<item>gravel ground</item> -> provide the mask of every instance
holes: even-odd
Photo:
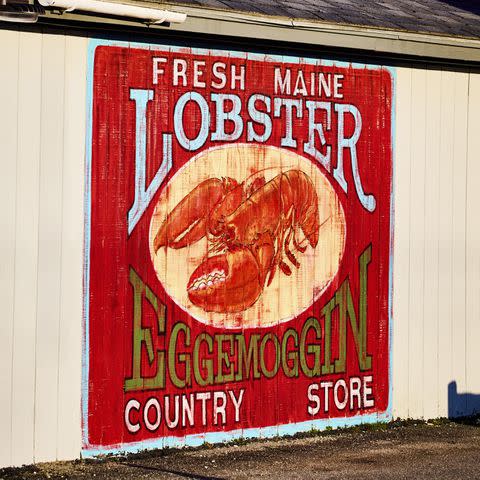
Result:
[[[471,420],[463,423],[440,421],[425,423],[398,423],[360,427],[340,431],[311,434],[301,437],[246,442],[214,447],[208,446],[196,449],[158,451],[100,460],[47,463],[15,469],[0,470],[0,479],[119,479],[189,479],[210,480],[260,478],[269,479],[417,479],[480,479],[480,421]]]

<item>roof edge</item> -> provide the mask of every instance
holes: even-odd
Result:
[[[480,63],[480,39],[403,31],[333,23],[270,16],[252,13],[187,6],[163,1],[161,5],[173,10],[187,14],[187,20],[181,24],[170,24],[168,31],[237,38],[279,42],[288,42],[292,44],[367,51],[405,56],[434,58],[445,60]],[[135,26],[140,26],[136,22],[125,19],[107,19],[103,17],[84,17],[79,13],[63,13],[62,18],[66,21],[76,21],[93,22]],[[140,4],[159,7],[159,3],[124,0],[121,3]],[[152,32],[161,29],[165,30],[166,26],[149,25],[148,29]]]
[[[236,20],[258,23],[299,27],[333,28],[337,28],[349,30],[353,28],[368,31],[392,32],[394,34],[409,34],[429,36],[442,38],[461,39],[480,41],[480,37],[463,35],[451,35],[438,32],[420,31],[397,28],[379,27],[343,22],[335,22],[319,19],[307,19],[300,17],[287,17],[279,15],[272,15],[225,8],[197,6],[184,4],[173,1],[162,1],[154,2],[147,0],[125,0],[134,4],[143,3],[147,3],[152,6],[156,6],[163,5],[177,9],[180,9],[191,16],[205,17]]]
[[[286,41],[304,44],[362,50],[367,50],[385,53],[466,61],[480,62],[480,39],[465,37],[413,32],[353,25],[268,16],[252,13],[190,7],[171,3],[170,5],[183,10],[187,15],[187,22],[181,25],[172,26],[173,30],[222,35],[277,41]]]

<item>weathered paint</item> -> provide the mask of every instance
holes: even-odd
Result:
[[[0,181],[2,235],[1,240],[2,273],[0,277],[2,308],[0,363],[0,406],[4,420],[0,429],[0,467],[98,454],[110,451],[103,447],[82,452],[80,393],[81,359],[82,271],[84,236],[83,183],[90,184],[84,173],[84,159],[86,128],[87,55],[88,39],[76,37],[0,30],[2,65],[0,133],[4,168]],[[394,234],[393,265],[391,413],[394,417],[430,418],[452,414],[468,414],[478,409],[480,351],[477,347],[480,311],[480,232],[477,209],[480,200],[479,127],[480,74],[427,67],[413,69],[404,67],[396,69],[396,101],[393,107],[394,133]],[[377,414],[300,423],[196,434],[186,437],[172,436],[112,447],[112,451],[133,451],[148,447],[193,445],[245,436],[272,436],[317,427],[338,426],[376,420]],[[47,189],[50,171],[56,179],[55,188]],[[45,312],[57,308],[61,309],[55,320]],[[48,231],[54,243],[62,248],[49,248]],[[57,165],[62,165],[62,178],[55,177]],[[64,52],[64,63],[58,56],[58,47]],[[59,278],[58,283],[49,283],[48,276]],[[50,131],[55,132],[56,142],[51,143]],[[60,214],[55,204],[62,205]]]
[[[217,441],[242,435],[256,436],[389,418],[389,344],[391,268],[393,77],[390,69],[290,57],[271,57],[232,52],[102,42],[92,45],[89,70],[91,99],[86,211],[85,302],[86,322],[83,403],[84,454],[198,443],[201,438]],[[214,195],[236,196],[236,192],[246,192],[218,225],[213,219],[221,207]],[[188,237],[188,228],[205,215],[208,231]],[[211,271],[229,276],[202,290],[203,279]],[[245,370],[240,351],[254,344],[254,362]],[[319,85],[310,86],[311,74],[331,84],[331,91],[319,93]],[[207,72],[225,72],[225,76],[206,74],[195,79],[191,70],[197,66]],[[171,73],[174,62],[187,72],[185,82]],[[285,111],[285,100],[296,102],[293,122]],[[302,229],[304,251],[295,250],[294,241]],[[237,110],[230,116],[223,114],[221,95],[230,95],[224,111]],[[292,87],[282,85],[289,71]],[[238,78],[232,89],[232,74]]]

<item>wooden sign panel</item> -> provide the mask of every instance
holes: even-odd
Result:
[[[97,42],[91,45],[89,79],[90,85],[86,209],[85,271],[85,342],[83,405],[84,450],[88,454],[228,440],[240,436],[272,435],[389,418],[389,351],[392,220],[392,71],[380,67],[235,52]]]

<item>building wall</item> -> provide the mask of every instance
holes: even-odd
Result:
[[[82,312],[83,196],[84,187],[86,39],[81,38],[0,30],[0,56],[2,63],[0,98],[0,139],[3,173],[0,177],[1,215],[1,259],[0,296],[1,311],[0,340],[0,410],[4,413],[0,431],[0,465],[4,466],[78,457],[81,449],[80,418]]]
[[[447,70],[397,68],[397,118],[395,172],[393,364],[393,416],[398,417],[429,418],[470,413],[480,410],[480,375],[478,370],[480,351],[477,344],[480,326],[480,227],[477,210],[480,198],[479,134],[480,78],[479,73],[463,73]]]
[[[0,467],[81,456],[82,290],[87,52],[88,38],[0,30],[0,55],[2,59],[0,135],[4,173],[0,177],[1,215],[1,252],[0,303],[2,308],[0,362],[0,408],[4,415],[0,433]],[[480,330],[480,225],[476,211],[480,198],[479,134],[480,74],[428,68],[397,68],[394,176],[394,274],[392,355],[393,417],[429,418],[470,413],[479,408],[480,376],[478,369],[480,350],[476,345]]]

